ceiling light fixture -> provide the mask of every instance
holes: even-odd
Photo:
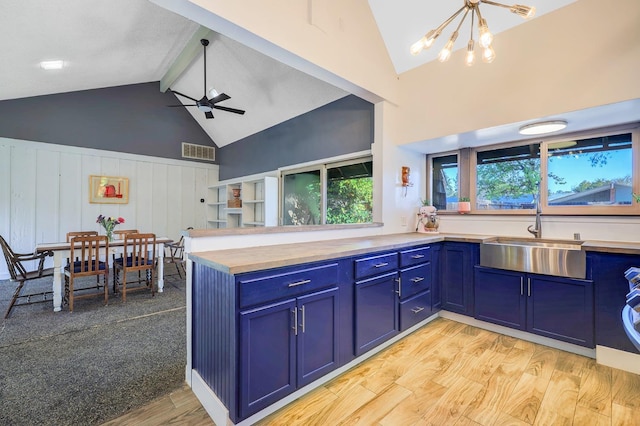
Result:
[[[519,128],[519,133],[523,135],[537,135],[555,132],[565,129],[567,126],[567,121],[563,120],[555,120],[553,121],[547,121],[528,124],[523,126]]]
[[[526,19],[533,17],[535,14],[535,7],[531,7],[517,4],[510,6],[488,0],[464,0],[464,5],[450,17],[441,24],[435,29],[430,31],[424,36],[410,47],[410,53],[415,56],[419,54],[422,50],[429,48],[440,35],[445,28],[458,16],[464,12],[464,14],[457,27],[438,56],[439,62],[444,62],[448,60],[450,56],[460,28],[464,22],[470,11],[471,13],[471,18],[470,39],[467,45],[467,53],[465,59],[466,65],[471,66],[474,62],[474,55],[475,42],[473,37],[474,23],[474,17],[477,16],[478,24],[478,43],[483,49],[482,58],[484,62],[489,63],[493,61],[495,57],[495,52],[492,47],[493,36],[489,29],[486,21],[482,16],[480,10],[480,3],[507,8],[512,12]]]
[[[40,62],[40,67],[45,70],[51,70],[62,69],[65,63],[61,60],[53,60],[51,61],[44,61]]]

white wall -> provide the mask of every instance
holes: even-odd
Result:
[[[120,229],[138,229],[142,232],[150,232],[175,239],[179,238],[181,230],[189,226],[206,228],[205,203],[200,203],[201,198],[206,199],[207,186],[218,180],[218,165],[199,163],[42,143],[4,138],[0,138],[0,233],[16,252],[31,253],[37,243],[64,241],[68,231],[93,230],[105,233],[96,222],[97,215],[120,216],[126,220]],[[89,175],[121,176],[129,178],[129,204],[89,204]],[[0,280],[9,277],[6,265],[3,261],[0,265]]]

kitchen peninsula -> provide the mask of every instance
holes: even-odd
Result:
[[[618,270],[630,263],[640,264],[640,243],[583,242],[582,249],[586,252],[587,264],[584,280],[524,273],[533,283],[526,305],[529,314],[536,313],[532,327],[522,328],[476,317],[475,305],[474,270],[479,268],[479,247],[484,242],[495,240],[496,236],[415,233],[363,236],[209,251],[198,245],[199,238],[217,239],[210,231],[193,231],[186,236],[189,265],[187,300],[187,381],[216,423],[250,424],[283,406],[405,336],[439,315],[445,317],[600,359],[599,352],[602,344],[637,360],[637,351],[629,349],[619,320],[624,298],[619,299]],[[610,328],[599,340],[598,330],[616,319],[624,340]],[[289,230],[271,229],[267,232],[279,239]],[[550,316],[541,320],[537,312],[545,312]],[[600,314],[595,320],[594,307]],[[369,234],[379,229],[368,228]]]

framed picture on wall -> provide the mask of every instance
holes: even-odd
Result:
[[[113,204],[127,204],[129,197],[129,182],[128,178],[96,175],[91,175],[89,178],[89,184],[90,192],[89,197],[90,203]]]

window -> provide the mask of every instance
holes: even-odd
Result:
[[[560,139],[539,141],[532,143],[505,145],[492,149],[475,149],[475,211],[499,211],[503,213],[535,209],[538,198],[544,214],[639,214],[640,204],[633,202],[633,194],[640,192],[640,177],[634,174],[633,161],[639,150],[634,132],[596,135],[581,139]]]
[[[477,152],[476,181],[476,209],[497,210],[529,209],[534,207],[534,198],[537,193],[537,184],[540,180],[540,144],[532,144]]]
[[[548,144],[547,176],[548,184],[548,206],[599,206],[630,205],[632,201],[632,143],[631,134],[622,134],[579,140],[561,141]]]
[[[370,158],[335,163],[325,164],[310,168],[290,171],[283,174],[283,205],[282,224],[289,225],[337,224],[356,223],[367,223],[373,221],[372,206],[373,189],[372,162]]]
[[[432,158],[432,174],[431,179],[432,185],[431,189],[432,205],[439,210],[456,210],[454,203],[458,203],[458,158],[457,154],[452,154],[444,156]]]

